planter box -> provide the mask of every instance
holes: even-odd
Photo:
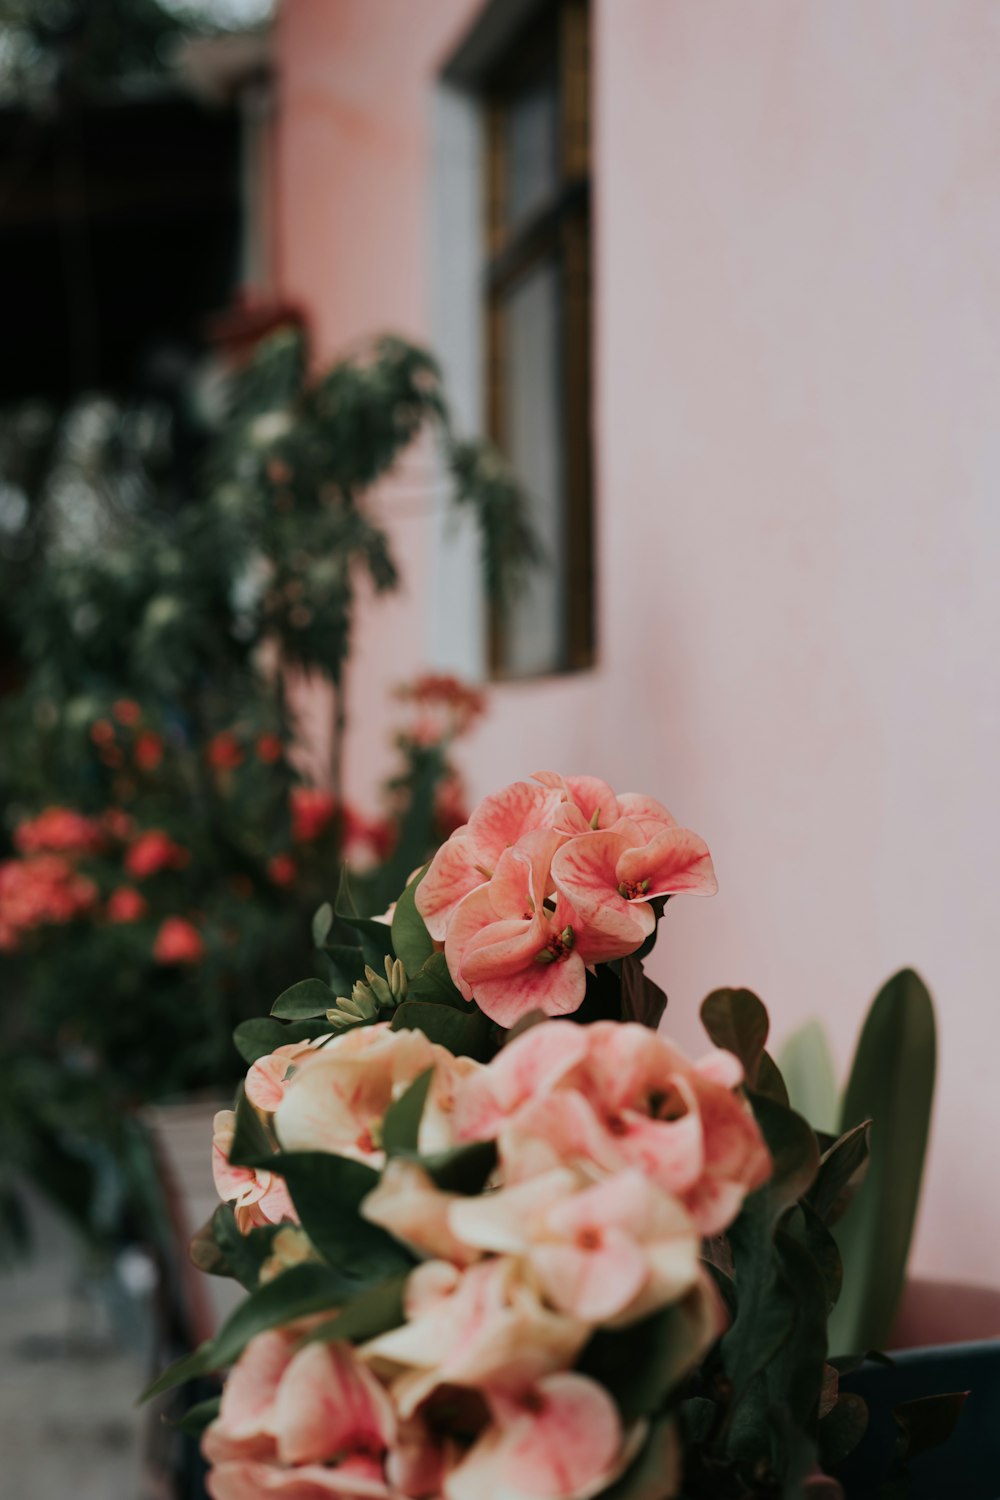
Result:
[[[210,1337],[245,1295],[240,1285],[228,1279],[204,1275],[191,1264],[187,1248],[195,1232],[202,1227],[219,1205],[211,1171],[212,1121],[217,1110],[230,1107],[230,1100],[199,1099],[173,1104],[147,1106],[142,1115],[152,1136],[175,1239],[175,1268],[194,1345]]]
[[[869,1405],[870,1421],[866,1437],[839,1474],[849,1500],[875,1500],[886,1477],[892,1472],[899,1429],[891,1414],[902,1403],[955,1391],[970,1392],[954,1430],[945,1443],[913,1458],[909,1467],[911,1481],[910,1500],[997,1500],[1000,1495],[1000,1336],[1000,1292],[991,1289],[916,1280],[908,1285],[896,1331],[892,1366],[869,1362],[841,1381],[842,1389],[859,1392]]]

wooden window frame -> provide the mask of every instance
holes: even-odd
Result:
[[[596,648],[592,437],[590,151],[589,5],[586,0],[553,0],[489,71],[482,88],[485,104],[485,242],[487,254],[484,282],[486,426],[490,436],[503,451],[506,380],[503,299],[510,287],[532,267],[547,260],[558,267],[562,285],[559,342],[561,430],[565,515],[564,529],[568,586],[562,630],[563,658],[541,674],[520,673],[507,667],[502,614],[493,609],[489,624],[489,672],[495,680],[518,680],[584,670],[594,665]],[[504,147],[506,111],[519,88],[551,60],[555,61],[558,117],[558,182],[555,192],[540,209],[512,228],[507,227],[504,197],[506,166]]]

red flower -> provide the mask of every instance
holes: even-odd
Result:
[[[273,733],[264,733],[258,737],[256,744],[256,753],[259,759],[266,764],[274,764],[282,759],[284,752],[284,748],[280,737]]]
[[[269,862],[267,868],[268,877],[275,886],[286,887],[293,883],[297,874],[297,866],[292,856],[286,853],[274,856]]]
[[[94,853],[101,847],[103,840],[101,827],[97,822],[69,808],[49,807],[33,820],[27,820],[18,825],[14,834],[14,844],[21,853],[34,854],[47,852],[84,855]]]
[[[117,807],[107,808],[101,816],[101,825],[105,832],[110,838],[123,842],[132,838],[135,826],[133,818],[122,809]]]
[[[97,890],[92,881],[80,875],[68,860],[57,854],[41,854],[24,860],[14,859],[0,863],[0,927],[7,952],[16,947],[19,934],[49,924],[62,925],[90,911],[97,901]]]
[[[90,737],[95,745],[104,746],[113,743],[115,736],[115,727],[108,719],[99,719],[92,724],[90,731]]]
[[[153,947],[153,959],[161,965],[183,965],[196,964],[204,958],[205,946],[201,935],[191,922],[184,918],[173,916],[165,919],[159,929]]]
[[[153,771],[159,766],[163,758],[164,749],[162,737],[150,731],[146,730],[139,734],[136,739],[133,754],[134,763],[141,771]]]
[[[142,709],[136,701],[131,699],[118,699],[112,706],[112,712],[114,716],[122,724],[128,727],[135,727],[142,720]]]
[[[223,731],[212,738],[206,747],[205,753],[207,761],[214,770],[229,771],[234,769],[242,763],[244,758],[243,749],[234,735],[228,731]]]
[[[163,830],[150,830],[140,835],[125,856],[124,865],[128,874],[137,879],[146,878],[164,869],[178,869],[187,864],[190,857],[188,851],[176,843]]]
[[[106,914],[109,921],[116,924],[129,924],[139,920],[147,913],[147,903],[141,893],[131,886],[121,886],[114,890],[107,901]]]
[[[324,833],[337,813],[337,802],[332,793],[318,788],[306,787],[294,787],[290,795],[293,839],[297,842],[312,842]]]

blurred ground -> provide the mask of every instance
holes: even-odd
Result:
[[[32,1216],[37,1229],[37,1253],[30,1263],[0,1274],[0,1452],[3,1456],[3,1493],[19,1500],[159,1500],[160,1493],[145,1470],[144,1457],[147,1415],[135,1409],[136,1394],[148,1377],[151,1324],[142,1298],[129,1298],[119,1284],[83,1275],[75,1244],[60,1219],[33,1203]],[[125,1267],[141,1287],[142,1266]]]

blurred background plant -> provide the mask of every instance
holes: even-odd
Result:
[[[400,688],[399,761],[377,810],[364,814],[344,796],[341,748],[348,715],[346,679],[359,583],[382,595],[398,587],[401,573],[368,498],[422,433],[437,439],[456,505],[476,513],[489,597],[502,606],[537,557],[525,500],[491,451],[453,438],[438,368],[427,353],[387,337],[312,378],[303,333],[288,326],[267,337],[216,389],[212,419],[161,404],[87,397],[58,414],[42,402],[20,404],[0,420],[0,594],[7,666],[1,709],[4,860],[0,865],[0,961],[6,978],[2,1039],[8,1061],[5,1221],[15,1240],[24,1230],[13,1177],[29,1176],[61,1205],[91,1240],[121,1235],[157,1186],[135,1110],[145,1102],[226,1086],[240,1072],[231,1037],[235,1023],[266,1010],[275,992],[314,967],[309,921],[347,859],[366,909],[379,910],[465,814],[463,787],[450,748],[484,711],[482,695],[447,676],[428,676]],[[334,688],[329,764],[307,784],[296,769],[296,723],[284,688],[289,668],[326,680]]]

